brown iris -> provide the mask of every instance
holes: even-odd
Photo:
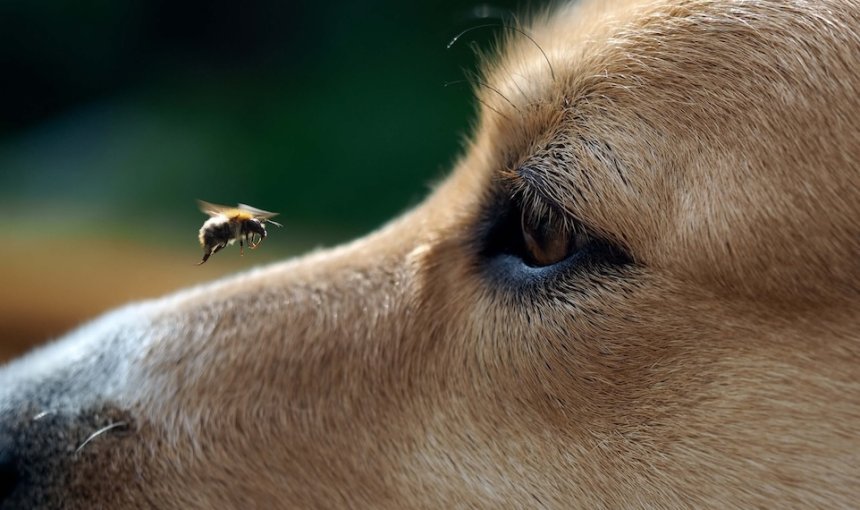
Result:
[[[529,214],[524,207],[521,216],[521,229],[527,257],[527,262],[535,266],[547,266],[555,264],[567,258],[571,253],[584,247],[589,242],[589,236],[570,221],[551,210],[544,210],[541,215]]]

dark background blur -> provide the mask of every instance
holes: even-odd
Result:
[[[0,360],[58,334],[107,308],[351,238],[366,232],[423,198],[431,183],[445,176],[475,115],[469,85],[443,86],[477,67],[472,46],[488,49],[498,29],[475,29],[449,50],[445,44],[463,28],[510,19],[514,2],[479,3],[449,0],[422,4],[397,0],[302,2],[263,0],[253,2],[140,0],[3,0],[0,5],[0,225],[5,233],[0,251]],[[194,266],[201,254],[195,235],[206,217],[196,210],[196,198],[229,205],[241,202],[281,213],[282,229],[273,229],[263,248],[240,257],[236,246],[217,254],[205,266]]]

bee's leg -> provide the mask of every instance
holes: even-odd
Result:
[[[196,265],[201,265],[207,261],[210,257],[213,254],[220,250],[224,245],[218,245],[212,246],[208,245],[204,247],[205,251],[202,260]]]
[[[240,247],[240,256],[242,256],[244,255],[244,251],[243,238],[240,237],[239,241]]]

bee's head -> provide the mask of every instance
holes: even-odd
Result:
[[[252,249],[257,247],[267,236],[267,234],[264,223],[265,223],[266,219],[252,218],[247,220],[243,221],[241,228],[240,237],[244,239]]]
[[[267,234],[265,226],[265,220],[261,220],[256,218],[245,220],[243,225],[243,229],[246,234],[255,234],[262,238],[266,238]]]

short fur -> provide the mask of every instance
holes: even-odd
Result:
[[[367,238],[113,313],[0,371],[0,447],[20,477],[2,509],[17,505],[80,508],[428,508],[852,507],[860,500],[860,114],[860,1],[618,0],[565,5],[523,27],[535,41],[511,31],[503,48],[487,65],[478,92],[482,107],[474,136],[452,175],[421,205]],[[551,207],[623,249],[632,262],[620,265],[574,264],[564,271],[539,270],[484,249],[496,218],[509,203],[511,183],[520,183],[523,208]],[[120,422],[129,424],[103,433],[72,454],[95,430]]]

